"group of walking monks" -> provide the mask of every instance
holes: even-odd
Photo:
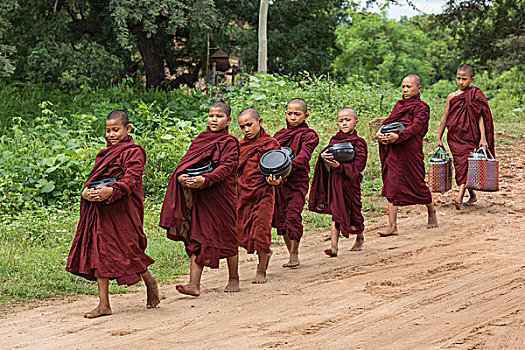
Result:
[[[215,102],[210,107],[207,119],[208,127],[196,137],[169,179],[158,225],[165,228],[169,239],[183,242],[190,261],[190,279],[188,283],[175,285],[180,294],[200,296],[200,281],[204,267],[218,268],[220,259],[226,259],[229,274],[225,292],[239,292],[238,255],[240,245],[250,254],[257,253],[259,258],[253,283],[267,283],[266,273],[271,255],[271,231],[273,226],[283,238],[289,253],[285,268],[296,268],[300,265],[299,244],[303,234],[302,214],[309,188],[310,159],[319,142],[318,134],[305,123],[309,116],[306,101],[296,97],[287,104],[285,114],[287,126],[271,137],[263,127],[263,120],[255,109],[249,107],[238,115],[238,124],[244,136],[240,142],[228,132],[231,121],[231,107],[223,102]],[[145,254],[146,240],[143,230],[143,201],[142,178],[146,156],[144,149],[133,142],[128,117],[124,111],[115,110],[106,117],[106,132],[107,148],[100,151],[95,160],[95,164],[82,190],[79,223],[67,262],[67,271],[98,283],[99,305],[83,315],[88,319],[111,314],[108,289],[110,279],[116,279],[118,284],[133,284],[143,280],[146,286],[148,308],[156,308],[160,301],[157,281],[147,269],[155,261]],[[384,123],[403,122],[407,128],[383,134],[380,130],[373,138],[378,139],[383,181],[382,195],[388,200],[389,226],[378,234],[382,236],[398,235],[397,220],[397,206],[424,204],[428,211],[427,228],[437,227],[437,217],[430,192],[425,182],[423,138],[427,132],[430,115],[430,107],[420,99],[421,81],[417,75],[411,73],[401,82],[402,97]],[[338,237],[355,235],[356,239],[351,251],[362,250],[364,243],[364,220],[361,210],[361,183],[367,160],[368,150],[366,141],[357,135],[358,115],[353,108],[343,108],[337,115],[338,131],[319,155],[311,184],[308,209],[319,213],[332,215],[331,246],[323,252],[331,257],[338,256]],[[458,91],[449,95],[439,131],[438,146],[443,146],[441,139],[446,126],[449,146],[453,155],[459,194],[453,204],[460,210],[462,205],[472,205],[476,200],[475,193],[469,189],[470,199],[464,204],[467,156],[475,147],[488,147],[494,155],[494,128],[488,104],[480,89],[469,85],[475,80],[472,67],[462,64],[457,72]],[[265,176],[258,170],[262,154],[288,146],[294,155],[288,177]],[[355,158],[350,162],[337,162],[328,146],[349,141],[354,146]],[[212,163],[211,171],[196,176],[187,174],[189,169],[205,162]],[[115,182],[105,186],[88,186],[91,182],[115,177]]]

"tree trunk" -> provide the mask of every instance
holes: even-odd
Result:
[[[138,24],[131,27],[132,34],[136,37],[138,44],[138,48],[143,60],[146,77],[146,87],[147,89],[160,86],[165,77],[163,60],[161,54],[156,45],[152,37],[148,38],[146,33],[143,28],[142,24]]]
[[[261,73],[267,73],[267,19],[268,7],[269,5],[268,0],[261,0],[260,3],[259,19],[258,38],[258,71]]]

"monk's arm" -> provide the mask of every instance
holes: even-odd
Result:
[[[237,170],[239,158],[239,148],[237,144],[233,141],[228,141],[225,145],[223,149],[220,150],[221,153],[219,161],[219,166],[209,173],[203,175],[205,179],[204,184],[199,188],[204,188],[209,187],[218,182],[221,182],[229,176],[233,176]]]
[[[481,138],[480,137],[480,142],[479,146],[482,147],[489,149],[488,148],[488,143],[486,137],[485,125],[484,122],[483,115],[481,114],[478,122],[480,130],[480,134]]]
[[[142,184],[142,177],[146,158],[143,150],[137,147],[135,147],[123,152],[121,156],[121,165],[124,171],[124,176],[117,182],[107,186],[113,188],[112,195],[105,202],[109,204],[125,196],[129,196],[132,192],[135,189]]]
[[[410,126],[403,130],[397,132],[398,136],[398,140],[393,143],[396,144],[403,142],[411,138],[416,135],[421,135],[428,127],[428,121],[430,117],[430,112],[429,108],[425,106],[418,109],[415,113],[414,119]]]
[[[304,135],[301,139],[302,145],[300,152],[296,155],[292,161],[292,171],[301,168],[307,168],[309,162],[311,158],[313,152],[319,143],[319,138],[315,132],[310,131]]]
[[[446,121],[447,119],[450,106],[450,97],[451,96],[447,97],[445,109],[444,114],[441,120],[438,135],[437,147],[443,147],[442,139],[446,125]]]

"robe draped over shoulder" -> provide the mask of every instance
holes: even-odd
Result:
[[[79,225],[68,257],[66,270],[89,280],[104,278],[116,279],[119,285],[125,284],[130,285],[140,281],[140,274],[146,272],[148,266],[155,261],[145,254],[147,243],[143,230],[143,199],[142,176],[146,157],[144,149],[134,143],[130,135],[117,144],[111,145],[108,141],[108,147],[100,151],[96,157],[95,164],[83,188],[84,189],[90,182],[115,177],[119,181],[108,186],[113,187],[113,194],[104,202],[91,202],[81,198]]]
[[[271,223],[274,210],[274,186],[268,184],[265,177],[259,170],[259,163],[263,154],[270,150],[280,149],[279,143],[261,128],[260,135],[257,139],[249,139],[245,138],[240,141],[240,156],[238,172],[238,213],[236,227],[237,234],[241,246],[246,249],[248,253],[253,253],[256,251],[270,252],[271,240]]]
[[[228,128],[218,132],[213,132],[208,129],[199,134],[191,144],[187,152],[178,164],[169,181],[161,211],[159,225],[167,230],[168,239],[183,241],[186,247],[186,251],[189,256],[196,254],[196,263],[212,268],[218,268],[220,259],[235,256],[238,252],[238,241],[235,231],[236,212],[237,208],[236,179],[236,174],[239,158],[239,143],[237,139],[228,133]],[[177,181],[177,177],[186,169],[204,160],[211,160],[215,167],[213,171],[203,175],[205,179],[204,185],[198,189],[191,189],[185,188]]]
[[[427,134],[430,115],[430,107],[420,99],[419,94],[412,98],[398,101],[389,117],[383,121],[383,125],[392,122],[405,122],[406,129],[394,132],[399,135],[398,141],[387,145],[379,144],[379,150],[382,169],[383,186],[382,195],[386,197],[389,202],[397,206],[403,206],[417,204],[430,204],[432,200],[431,194],[425,182],[425,169],[423,149],[423,137]]]
[[[446,121],[447,133],[447,142],[453,156],[456,183],[459,185],[466,183],[468,163],[468,157],[470,153],[479,147],[481,135],[479,119],[482,115],[485,128],[486,138],[490,151],[495,157],[494,140],[494,128],[493,121],[489,105],[482,91],[478,87],[472,86],[463,93],[452,98],[449,103],[449,110]]]
[[[309,163],[313,152],[319,143],[319,139],[317,133],[304,122],[296,127],[287,126],[276,133],[274,137],[279,143],[281,147],[290,147],[296,156],[292,161],[292,169],[290,174],[285,178],[280,186],[276,187],[274,216],[273,217],[272,226],[277,228],[277,233],[281,235],[287,234],[292,239],[299,242],[303,234],[303,227],[301,214],[305,204],[305,198],[308,191],[310,166]]]
[[[362,173],[366,166],[367,156],[367,145],[365,140],[358,136],[356,131],[347,135],[340,131],[331,139],[329,145],[345,142],[351,142],[354,148],[355,154],[354,160],[348,163],[342,163],[337,167],[332,167],[328,171],[320,154],[315,169],[309,197],[309,210],[323,214],[331,214],[336,226],[346,238],[351,234],[358,234],[364,232],[364,220],[362,214],[361,187],[360,185],[363,178]],[[327,146],[320,152],[322,153],[329,147]]]

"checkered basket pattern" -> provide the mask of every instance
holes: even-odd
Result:
[[[428,185],[431,192],[443,193],[451,189],[452,185],[452,158],[449,157],[445,150],[438,148],[434,153],[429,162]]]
[[[485,154],[485,158],[474,157],[471,155],[468,159],[468,166],[466,187],[472,189],[483,191],[499,191],[499,161],[495,159],[489,152],[490,158]],[[478,151],[475,153],[479,153],[479,149]]]

